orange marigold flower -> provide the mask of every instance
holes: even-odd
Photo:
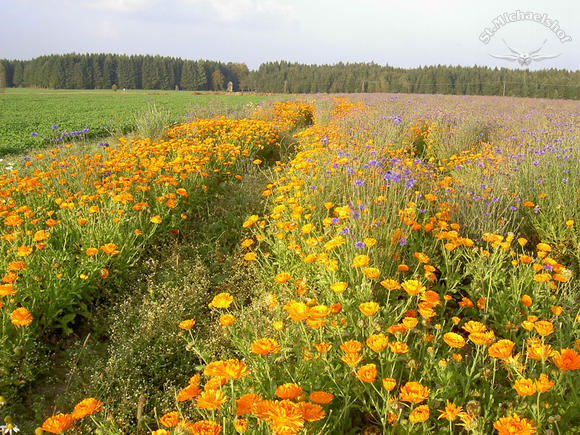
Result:
[[[401,284],[397,281],[392,279],[388,279],[381,281],[381,283],[380,284],[385,288],[389,290],[396,290],[401,288]]]
[[[115,255],[119,254],[120,251],[117,248],[116,244],[112,243],[108,243],[100,247],[100,249],[108,255]]]
[[[280,272],[282,273],[278,273],[274,278],[274,281],[277,283],[283,283],[288,282],[291,278],[291,274],[286,272]]]
[[[378,268],[372,267],[365,267],[363,270],[364,275],[369,279],[375,279],[379,277],[380,275],[380,271]]]
[[[376,378],[377,374],[377,370],[376,365],[371,363],[372,364],[367,364],[360,367],[357,371],[357,378],[361,381],[367,383],[373,383]]]
[[[425,287],[420,281],[416,280],[407,280],[401,284],[401,287],[411,296],[420,294],[425,292],[426,288]]]
[[[363,348],[364,347],[362,343],[358,341],[354,340],[350,340],[345,342],[340,345],[341,350],[346,353],[356,353],[360,352]]]
[[[222,428],[219,424],[213,421],[207,420],[200,420],[195,423],[188,428],[187,433],[191,433],[193,435],[217,435],[221,432]]]
[[[178,327],[184,330],[188,330],[190,329],[195,325],[196,321],[193,319],[182,320],[178,325]]]
[[[33,236],[33,241],[35,242],[39,242],[47,240],[50,236],[50,233],[46,231],[42,230],[39,230],[38,232],[37,230]]]
[[[226,309],[232,304],[234,300],[230,293],[224,292],[222,292],[215,296],[208,306],[211,307],[219,309]]]
[[[228,326],[232,325],[235,321],[235,317],[233,315],[229,314],[225,314],[221,316],[220,315],[219,321],[221,326]]]
[[[299,410],[304,420],[310,422],[318,421],[325,418],[326,414],[322,407],[317,404],[306,402],[302,402],[298,404]]]
[[[459,415],[463,410],[464,409],[460,406],[455,405],[454,403],[447,400],[446,405],[444,410],[440,410],[438,411],[442,414],[437,418],[440,419],[445,419],[449,421],[454,421]]]
[[[383,388],[384,388],[388,391],[390,391],[394,390],[397,384],[397,383],[396,379],[392,378],[383,378],[382,381]]]
[[[552,357],[552,360],[554,363],[561,371],[576,370],[580,369],[580,355],[574,350],[570,348],[563,348],[560,352],[556,351]]]
[[[427,255],[421,252],[416,252],[415,251],[414,256],[420,263],[426,264],[429,263],[430,259]]]
[[[462,329],[469,333],[474,333],[478,332],[479,333],[484,332],[488,329],[487,328],[483,323],[475,321],[469,321],[463,325]]]
[[[535,381],[536,388],[538,392],[546,392],[550,390],[554,384],[554,382],[549,379],[548,376],[543,373]]]
[[[73,419],[80,419],[98,412],[101,410],[103,404],[100,400],[93,398],[86,398],[80,402],[76,405],[72,413]]]
[[[204,371],[204,375],[211,377],[221,377],[227,379],[239,379],[248,375],[249,371],[247,368],[246,364],[242,361],[235,359],[230,359],[225,361],[221,360],[212,362],[207,365]]]
[[[528,358],[536,360],[544,360],[554,355],[554,351],[550,345],[546,344],[542,344],[538,338],[536,338],[528,341],[527,350],[527,354]]]
[[[332,347],[332,343],[328,342],[320,342],[322,343],[318,343],[314,344],[315,349],[320,353],[326,353],[330,351]]]
[[[476,332],[470,333],[468,337],[474,344],[479,345],[489,345],[494,342],[495,336],[495,335],[493,331],[487,331],[485,332]]]
[[[159,423],[164,426],[168,428],[173,428],[177,426],[180,420],[180,415],[178,411],[173,411],[163,415],[163,416],[159,418]]]
[[[536,247],[538,251],[551,252],[552,249],[551,249],[550,245],[549,245],[545,243],[538,243],[536,246]]]
[[[8,264],[8,270],[11,271],[16,271],[25,270],[26,268],[26,264],[22,261],[13,261]]]
[[[493,426],[497,430],[499,435],[532,435],[536,433],[536,430],[534,422],[525,418],[520,418],[516,413],[511,416],[503,417],[496,421]]]
[[[0,297],[3,297],[16,294],[17,290],[14,288],[12,284],[0,284]]]
[[[523,379],[519,379],[514,383],[513,388],[515,389],[519,396],[528,396],[532,395],[536,393],[536,385],[533,380],[524,378]]]
[[[430,410],[428,406],[429,405],[421,405],[412,410],[409,416],[409,421],[414,424],[416,423],[420,423],[424,422],[429,419],[430,415]]]
[[[16,252],[18,257],[26,257],[32,254],[33,250],[31,247],[27,246],[21,246],[17,248]]]
[[[188,386],[182,389],[178,392],[177,397],[178,402],[182,402],[190,400],[200,394],[202,390],[201,389],[197,384],[198,383],[190,383]]]
[[[269,338],[264,338],[256,340],[252,343],[251,348],[252,353],[262,355],[266,355],[278,353],[280,351],[280,347],[277,341],[273,339]]]
[[[352,265],[355,267],[364,267],[368,265],[370,261],[370,258],[366,255],[362,254],[357,256],[353,258]]]
[[[10,320],[12,324],[18,327],[27,326],[33,321],[33,317],[29,311],[25,307],[21,307],[14,310],[10,315]]]
[[[270,419],[270,426],[273,432],[278,435],[296,434],[304,427],[304,419],[298,405],[288,400],[283,400],[279,402],[271,402],[267,414]]]
[[[301,302],[293,301],[289,301],[283,308],[287,311],[290,318],[295,321],[302,321],[306,319],[310,316],[310,309],[305,303]]]
[[[534,323],[534,327],[535,329],[540,335],[545,336],[552,334],[554,332],[554,328],[552,322],[546,321],[538,321]]]
[[[375,352],[380,352],[386,348],[388,344],[389,340],[385,335],[381,333],[382,334],[374,334],[369,336],[366,340],[367,346]]]
[[[467,308],[471,308],[475,306],[474,305],[472,301],[468,298],[467,297],[463,297],[461,301],[457,304],[461,307]]]
[[[257,259],[257,254],[254,252],[249,252],[245,254],[243,258],[244,260],[249,262],[254,261]]]
[[[348,283],[344,282],[337,282],[332,284],[331,283],[330,288],[331,290],[336,293],[340,293],[344,292],[347,288],[348,287]]]
[[[534,276],[534,281],[539,282],[547,282],[551,280],[552,278],[551,274],[547,273],[540,273],[535,275]]]
[[[261,400],[260,396],[256,394],[252,393],[248,393],[243,395],[235,402],[237,406],[236,413],[237,416],[242,416],[247,414],[251,412],[254,405]]]
[[[72,415],[60,413],[56,415],[49,418],[43,422],[41,429],[49,433],[58,434],[62,433],[71,427],[75,420]]]
[[[357,365],[363,360],[363,356],[359,353],[354,352],[356,353],[347,353],[341,357],[341,360],[345,363],[351,367],[353,367]]]
[[[550,308],[552,313],[557,316],[561,315],[563,312],[563,308],[560,306],[553,306]]]
[[[249,426],[249,425],[248,421],[244,419],[236,418],[234,422],[234,429],[239,433],[243,433],[247,431]]]
[[[527,307],[531,306],[533,302],[531,297],[529,295],[525,294],[521,297],[522,304]]]
[[[196,399],[196,404],[199,408],[203,409],[207,409],[211,410],[220,408],[222,404],[226,402],[228,398],[221,390],[217,389],[213,389],[202,392]]]
[[[359,304],[359,309],[361,313],[367,316],[371,316],[375,314],[380,308],[379,304],[373,301],[369,302],[367,302]]]
[[[321,391],[315,391],[311,393],[310,392],[309,398],[312,402],[320,404],[327,404],[331,402],[334,398],[334,396],[332,393]]]
[[[390,348],[393,353],[400,354],[407,353],[409,349],[407,344],[402,342],[396,341],[398,342],[389,343]]]
[[[405,317],[402,319],[402,323],[407,329],[411,329],[417,326],[418,322],[418,319],[415,317]]]
[[[428,399],[430,393],[430,389],[424,386],[418,382],[410,381],[405,384],[401,387],[399,395],[399,399],[404,402],[416,403],[420,403]]]
[[[503,339],[493,344],[488,348],[488,352],[491,357],[502,359],[506,358],[512,355],[512,351],[515,344],[511,341],[506,339]]]
[[[444,340],[446,344],[453,348],[461,348],[465,346],[465,339],[460,335],[456,333],[452,332],[447,333],[443,335],[443,340]]]
[[[295,399],[302,394],[303,390],[302,387],[294,383],[286,383],[277,387],[275,393],[279,398],[284,399],[288,399],[290,400]]]

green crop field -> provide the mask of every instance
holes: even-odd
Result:
[[[135,129],[139,115],[153,110],[164,113],[166,119],[171,122],[183,121],[190,117],[210,115],[217,111],[223,113],[248,104],[256,104],[264,100],[264,96],[246,95],[204,94],[181,91],[156,91],[134,90],[127,91],[97,90],[8,89],[0,95],[0,155],[23,152],[29,149],[58,142],[75,140],[95,139],[114,134],[124,134]]]

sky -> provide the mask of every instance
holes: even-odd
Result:
[[[331,64],[339,62],[371,62],[398,67],[413,67],[436,64],[522,68],[515,59],[533,51],[530,69],[562,68],[580,71],[580,2],[575,0],[525,1],[493,0],[482,1],[464,0],[333,0],[0,0],[0,59],[29,59],[46,54],[81,53],[155,54],[191,59],[209,59],[227,62],[245,62],[250,69],[257,69],[262,62],[281,60],[312,64]],[[530,20],[507,20],[492,33],[493,20],[505,13],[514,17],[517,10],[531,13]],[[514,62],[490,56],[512,55]],[[551,19],[555,31],[545,26]]]

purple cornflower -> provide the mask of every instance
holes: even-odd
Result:
[[[359,249],[361,249],[365,248],[365,246],[364,242],[360,241],[356,241],[358,242],[355,242],[355,247]]]

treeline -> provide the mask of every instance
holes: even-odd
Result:
[[[64,89],[105,89],[113,87],[132,89],[172,89],[218,91],[227,89],[228,83],[232,83],[234,91],[249,91],[283,93],[338,93],[371,92],[420,93],[468,95],[498,95],[580,99],[580,72],[557,69],[535,71],[502,68],[447,66],[440,65],[406,69],[369,63],[340,63],[332,65],[307,65],[282,61],[262,64],[257,71],[250,71],[244,63],[227,63],[205,60],[185,60],[178,58],[157,56],[100,54],[69,54],[44,56],[27,61],[0,60],[0,87],[34,87]]]
[[[114,86],[119,88],[134,89],[154,89],[171,90],[175,89],[216,91],[226,89],[230,80],[236,90],[242,89],[249,73],[247,65],[238,63],[224,63],[206,60],[184,60],[179,58],[143,55],[89,54],[67,54],[43,56],[27,61],[15,60],[0,60],[0,86],[3,82],[6,87],[32,87],[62,89],[110,89]]]
[[[447,66],[440,65],[406,69],[380,65],[373,63],[340,63],[333,65],[307,65],[282,61],[262,64],[256,72],[252,72],[250,80],[257,90],[264,92],[315,93],[368,92],[421,93],[468,95],[501,95],[535,97],[580,99],[580,71],[573,71],[553,69],[536,71],[503,68]]]

